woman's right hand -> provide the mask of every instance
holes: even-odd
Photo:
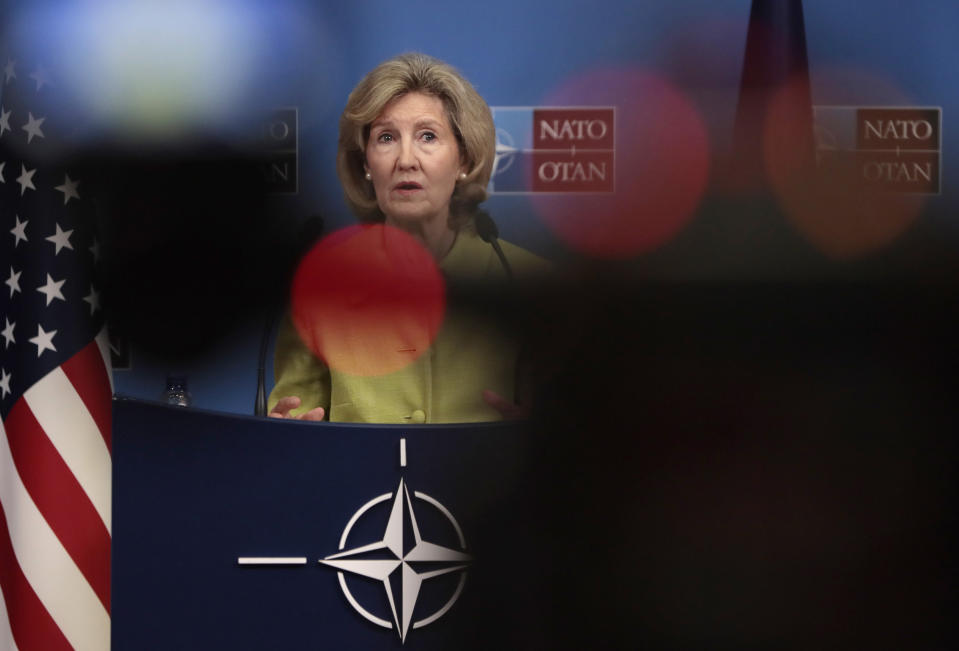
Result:
[[[314,421],[322,421],[325,415],[325,411],[323,407],[317,407],[298,416],[291,416],[290,411],[299,407],[301,401],[299,397],[295,396],[287,396],[280,399],[267,416],[274,418],[284,418]]]

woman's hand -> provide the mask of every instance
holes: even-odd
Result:
[[[325,410],[321,407],[317,407],[298,416],[294,416],[290,415],[290,411],[297,408],[301,403],[300,397],[295,396],[288,396],[280,399],[267,416],[274,418],[284,418],[314,421],[323,421],[325,414]]]
[[[500,412],[504,420],[524,420],[528,418],[530,411],[528,405],[520,405],[508,400],[497,393],[490,390],[482,390],[482,399],[490,406]]]

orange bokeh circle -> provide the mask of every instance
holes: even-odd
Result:
[[[836,260],[854,259],[881,249],[893,242],[916,220],[925,202],[923,195],[899,193],[863,184],[855,152],[834,152],[818,147],[811,127],[810,92],[806,78],[800,77],[788,81],[774,94],[768,105],[763,133],[763,153],[767,178],[783,210],[796,229],[821,252]],[[820,80],[816,88],[817,103],[822,105],[845,104],[857,96],[849,90],[853,81],[858,80],[859,93],[870,87],[868,77],[852,75],[847,71],[831,83],[828,76]],[[904,99],[880,84],[878,97],[887,97],[885,105],[903,105]],[[869,100],[860,100],[852,105],[871,106]]]

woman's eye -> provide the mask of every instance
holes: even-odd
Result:
[[[377,142],[392,142],[393,138],[392,134],[388,133],[381,133],[377,138]]]
[[[435,141],[437,137],[435,133],[431,132],[424,132],[422,136],[423,139],[427,142],[431,142]]]

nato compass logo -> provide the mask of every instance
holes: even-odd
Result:
[[[514,140],[509,131],[503,128],[496,128],[495,133],[495,149],[494,162],[491,173],[491,189],[495,188],[495,181],[498,176],[506,175],[512,166],[517,153],[520,151],[515,145]]]
[[[339,540],[338,551],[319,560],[320,564],[337,569],[338,581],[344,596],[352,608],[365,619],[385,629],[395,628],[403,644],[412,629],[424,627],[436,621],[451,609],[462,593],[472,556],[466,552],[466,542],[461,528],[453,515],[442,503],[425,493],[410,490],[402,477],[396,491],[375,497],[357,509],[348,521]],[[459,576],[448,598],[436,600],[428,614],[422,614],[421,588],[426,581],[439,577]],[[425,520],[433,523],[442,522],[454,533],[458,547],[450,547],[425,539],[419,523]],[[239,557],[238,565],[308,565],[306,557]],[[400,439],[400,466],[406,467],[406,439]],[[363,577],[379,583],[379,591],[371,591],[369,582],[354,577]],[[359,544],[351,545],[351,536],[365,539]]]
[[[465,552],[465,539],[456,520],[446,507],[428,495],[414,491],[413,496],[418,506],[427,505],[436,510],[446,518],[455,530],[459,540],[460,549],[455,549],[424,540],[420,532],[409,490],[402,478],[396,491],[374,498],[357,510],[345,527],[339,543],[339,552],[320,560],[322,564],[336,568],[339,582],[344,595],[352,607],[370,622],[386,628],[395,627],[403,643],[411,629],[423,627],[437,620],[451,608],[459,597],[465,584],[467,569],[473,557]],[[459,580],[453,595],[435,612],[413,621],[413,614],[424,580],[459,572]],[[392,621],[376,616],[359,603],[350,590],[344,572],[381,581],[392,615]],[[376,505],[393,500],[381,540],[345,549],[352,527]],[[383,558],[375,555],[385,550],[391,558]]]

